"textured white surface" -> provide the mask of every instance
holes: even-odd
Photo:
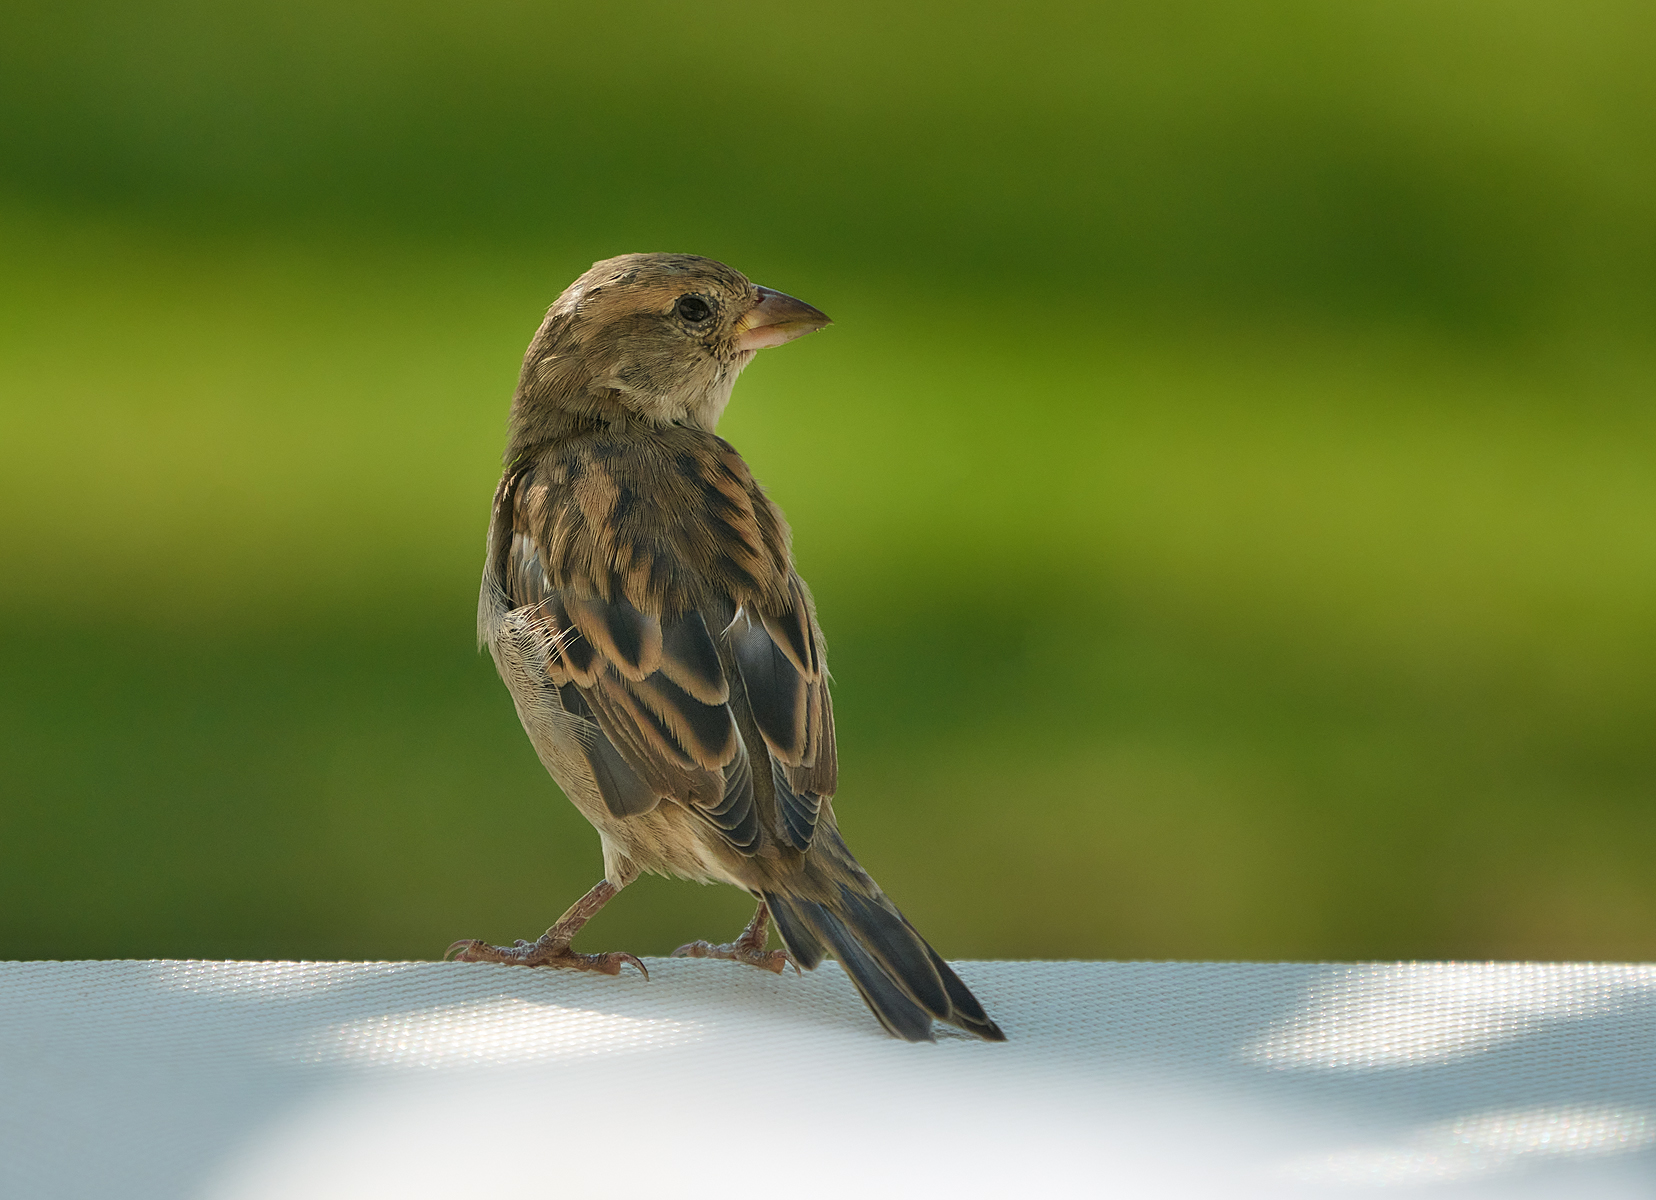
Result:
[[[1656,967],[1588,964],[1374,964],[960,963],[959,970],[1012,1038],[1004,1046],[945,1036],[935,1047],[886,1039],[832,963],[803,979],[707,960],[650,960],[651,981],[458,963],[0,963],[0,1196],[228,1200],[605,1196],[924,1196],[1325,1197],[1404,1191],[1434,1197],[1650,1197],[1656,1190]]]

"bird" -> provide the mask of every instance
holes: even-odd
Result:
[[[570,944],[586,921],[642,873],[734,885],[758,901],[753,918],[732,942],[681,945],[675,956],[726,959],[772,971],[814,969],[831,952],[884,1029],[906,1041],[935,1041],[937,1021],[992,1042],[1005,1037],[979,1001],[852,856],[833,813],[837,762],[826,650],[811,593],[795,568],[789,526],[736,449],[715,432],[739,374],[761,349],[776,347],[831,324],[823,312],[713,259],[687,254],[634,253],[597,261],[554,301],[527,349],[511,404],[503,474],[494,494],[478,611],[478,643],[490,653],[541,763],[600,836],[604,877],[535,940],[501,946],[466,938],[448,948],[454,960],[568,968],[616,975],[628,963],[648,977],[644,963],[630,953],[580,954]],[[773,920],[784,950],[765,950]]]

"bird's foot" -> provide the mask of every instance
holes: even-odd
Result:
[[[764,951],[743,946],[737,943],[715,945],[701,939],[681,946],[673,951],[673,957],[720,958],[742,962],[779,974],[788,966],[793,966],[797,974],[798,968],[783,950]]]
[[[780,975],[786,966],[790,966],[799,974],[799,968],[783,950],[766,951],[764,947],[768,937],[768,908],[762,901],[753,918],[740,936],[734,942],[717,945],[701,940],[683,945],[673,951],[673,957],[721,958],[742,962]]]
[[[545,937],[535,942],[517,940],[512,947],[499,947],[474,939],[463,939],[452,944],[444,956],[458,962],[485,962],[540,967],[566,968],[615,975],[619,974],[623,965],[631,964],[648,980],[648,971],[637,957],[629,953],[582,954],[572,951],[566,941],[549,940]]]
[[[559,967],[617,975],[624,964],[632,964],[648,980],[648,971],[635,955],[620,952],[592,955],[576,953],[569,947],[573,938],[593,915],[620,890],[620,886],[602,879],[573,905],[535,942],[518,939],[512,947],[499,947],[474,939],[463,939],[452,944],[443,956],[461,962],[487,962],[513,965]]]

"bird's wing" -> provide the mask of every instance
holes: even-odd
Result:
[[[538,639],[544,680],[573,720],[604,804],[616,816],[633,815],[669,798],[703,815],[737,849],[752,852],[761,841],[753,760],[762,750],[743,741],[741,718],[751,712],[768,768],[757,790],[777,798],[776,837],[802,850],[811,841],[822,799],[832,794],[835,774],[832,721],[822,643],[808,594],[788,558],[786,527],[733,450],[717,438],[687,431],[681,436],[615,444],[598,440],[548,453],[504,484],[497,500],[494,569],[508,623]]]

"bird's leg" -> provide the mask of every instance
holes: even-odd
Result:
[[[519,940],[511,947],[497,947],[472,938],[454,942],[444,955],[460,962],[487,962],[531,966],[563,967],[618,975],[623,964],[632,963],[648,980],[648,971],[635,955],[618,952],[592,955],[575,953],[569,948],[573,937],[621,888],[604,879],[577,901],[535,942]]]
[[[794,966],[797,975],[798,969],[783,950],[768,951],[764,949],[768,936],[769,914],[767,904],[761,901],[748,925],[734,942],[715,946],[706,941],[698,941],[678,947],[673,953],[674,957],[707,957],[729,959],[742,962],[780,974],[786,966]]]

